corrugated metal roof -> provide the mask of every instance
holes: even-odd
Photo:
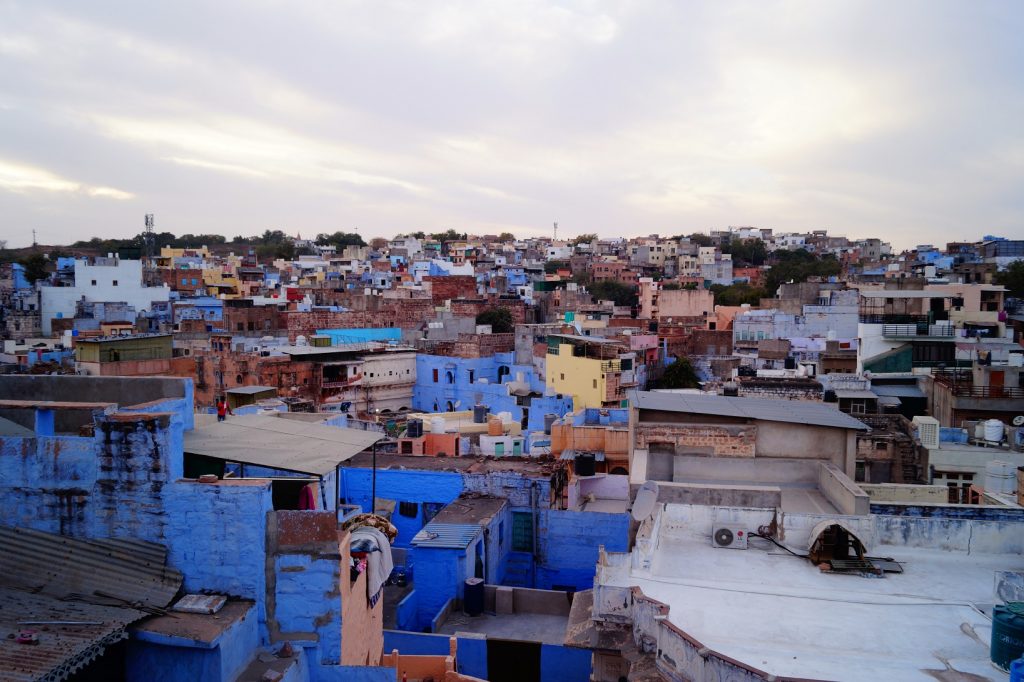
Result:
[[[889,396],[913,398],[925,398],[925,394],[918,385],[900,384],[872,384],[872,390],[879,396]]]
[[[0,586],[0,631],[6,635],[0,639],[0,679],[21,682],[35,681],[58,682],[65,679],[103,653],[106,647],[127,637],[126,626],[147,615],[143,612],[133,609],[62,601],[54,597]],[[39,641],[34,645],[21,644],[5,636],[24,629],[36,630]],[[72,625],[20,625],[26,621],[73,621],[81,624]]]
[[[25,645],[4,637],[0,641],[0,679],[61,681],[103,653],[105,647],[126,637],[125,626],[147,615],[142,608],[167,606],[181,587],[182,575],[165,565],[166,548],[153,543],[123,539],[90,540],[67,537],[24,528],[0,526],[0,633],[15,633],[22,629],[34,629],[39,637],[38,645]],[[61,621],[72,624],[29,625],[24,621]]]
[[[858,389],[838,389],[835,391],[837,398],[856,399],[860,398],[869,399],[874,399],[878,397],[877,394],[870,390]]]
[[[246,386],[242,387],[239,387],[228,389],[224,393],[239,395],[248,395],[271,391],[277,392],[277,388],[272,386]]]
[[[413,538],[412,543],[415,547],[460,549],[466,549],[476,537],[482,532],[480,526],[473,524],[450,524],[430,522],[419,531]]]
[[[184,452],[230,461],[262,466],[322,477],[334,470],[337,465],[353,457],[385,437],[383,433],[331,426],[268,416],[243,415],[230,417],[225,422],[197,423],[194,429],[185,433]]]
[[[704,414],[740,418],[861,430],[869,429],[864,423],[839,411],[833,404],[815,403],[803,401],[705,395],[674,394],[636,391],[631,396],[631,405],[640,409]]]
[[[97,591],[112,595],[129,602],[159,607],[166,606],[177,592],[182,582],[182,574],[165,564],[166,550],[160,545],[132,540],[86,540],[51,534],[24,528],[0,526],[0,583],[61,598],[76,593],[92,601],[98,601],[93,595]]]

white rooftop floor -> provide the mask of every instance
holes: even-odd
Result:
[[[876,578],[823,573],[806,560],[792,556],[756,538],[748,550],[717,549],[696,540],[662,538],[650,572],[635,571],[620,584],[638,585],[646,595],[670,605],[669,620],[715,651],[776,675],[831,680],[936,680],[928,671],[952,670],[981,676],[973,679],[1005,680],[1009,678],[989,663],[990,618],[968,604],[978,604],[990,611],[996,570],[1024,570],[1024,557],[1017,555],[969,555],[901,547],[879,546],[870,555],[891,557],[904,563],[905,573]]]

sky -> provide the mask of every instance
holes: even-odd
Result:
[[[897,248],[998,235],[1024,239],[1024,4],[1018,0],[970,2],[941,0],[705,2],[674,0],[513,2],[181,0],[176,2],[0,0],[0,238],[15,248],[32,243],[59,244],[92,237],[127,237],[141,232],[145,213],[154,213],[157,231],[251,235],[271,228],[308,237],[320,232],[357,231],[366,238],[419,230],[548,236],[557,220],[561,237],[593,232],[603,237],[682,234],[742,225],[887,239]]]

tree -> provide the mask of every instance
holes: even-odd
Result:
[[[24,268],[24,275],[27,281],[31,284],[35,284],[36,281],[44,279],[48,277],[48,269],[49,260],[41,253],[32,253],[22,258],[18,261]]]
[[[729,286],[716,284],[710,287],[716,305],[731,306],[739,306],[745,304],[758,305],[761,299],[767,297],[767,292],[759,287],[753,287],[747,283],[739,282]]]
[[[416,238],[414,239],[422,240],[426,238],[426,234],[422,231],[418,231],[411,233],[411,237]]]
[[[314,243],[321,246],[332,245],[340,249],[350,245],[359,246],[364,246],[366,245],[362,237],[357,233],[349,233],[339,231],[331,234],[325,233],[321,233],[316,236]]]
[[[767,247],[761,239],[749,239],[747,240],[733,240],[723,243],[722,248],[722,252],[732,254],[734,263],[750,266],[758,266],[762,265],[766,262],[768,255]]]
[[[635,307],[638,303],[637,292],[636,287],[630,285],[623,282],[611,280],[603,280],[592,284],[589,288],[591,295],[598,300],[612,300],[616,306],[626,306]]]
[[[514,235],[510,232],[505,231],[498,235],[498,242],[514,242],[516,239]]]
[[[687,358],[679,358],[677,357],[665,370],[661,378],[657,381],[658,388],[669,389],[700,388],[700,382],[691,364]]]
[[[713,246],[713,241],[710,236],[702,233],[693,233],[687,236],[690,242],[702,247]]]
[[[467,239],[467,235],[464,233],[459,233],[450,228],[444,232],[434,233],[430,235],[431,239],[442,242],[457,241]]]
[[[838,275],[841,270],[841,265],[830,253],[820,258],[802,248],[792,251],[779,250],[773,254],[774,262],[765,279],[765,287],[768,292],[773,294],[777,291],[780,284],[788,282],[805,282],[810,276],[827,277]]]
[[[1024,298],[1024,260],[1018,260],[1013,262],[1004,270],[996,273],[994,279],[995,283],[1005,286],[1008,290],[1009,295],[1015,298]]]
[[[499,307],[487,310],[479,314],[476,318],[477,325],[490,325],[494,334],[512,333],[514,330],[514,321],[511,313],[507,308]]]
[[[581,244],[589,244],[592,242],[597,240],[598,238],[597,234],[591,233],[585,233],[587,234],[582,234],[576,237],[570,241],[570,245],[577,246]]]

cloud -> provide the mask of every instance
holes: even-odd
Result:
[[[132,193],[109,187],[87,185],[64,178],[47,170],[7,161],[0,159],[0,189],[19,194],[25,194],[38,192],[75,194],[123,201],[135,197]]]
[[[365,235],[438,228],[547,234],[556,219],[563,234],[670,234],[737,224],[762,225],[780,231],[826,228],[850,236],[883,236],[902,246],[990,233],[1024,234],[1024,172],[1019,122],[1024,116],[1024,93],[1019,86],[1024,8],[1011,0],[986,3],[780,0],[755,4],[606,0],[417,3],[314,0],[297,4],[184,1],[165,5],[102,0],[92,3],[10,2],[0,5],[0,130],[0,159],[19,159],[17,173],[1,166],[2,209],[9,222],[58,227],[74,214],[74,238],[138,232],[135,202],[160,215],[167,230],[229,234],[290,226],[305,233],[359,227]]]

